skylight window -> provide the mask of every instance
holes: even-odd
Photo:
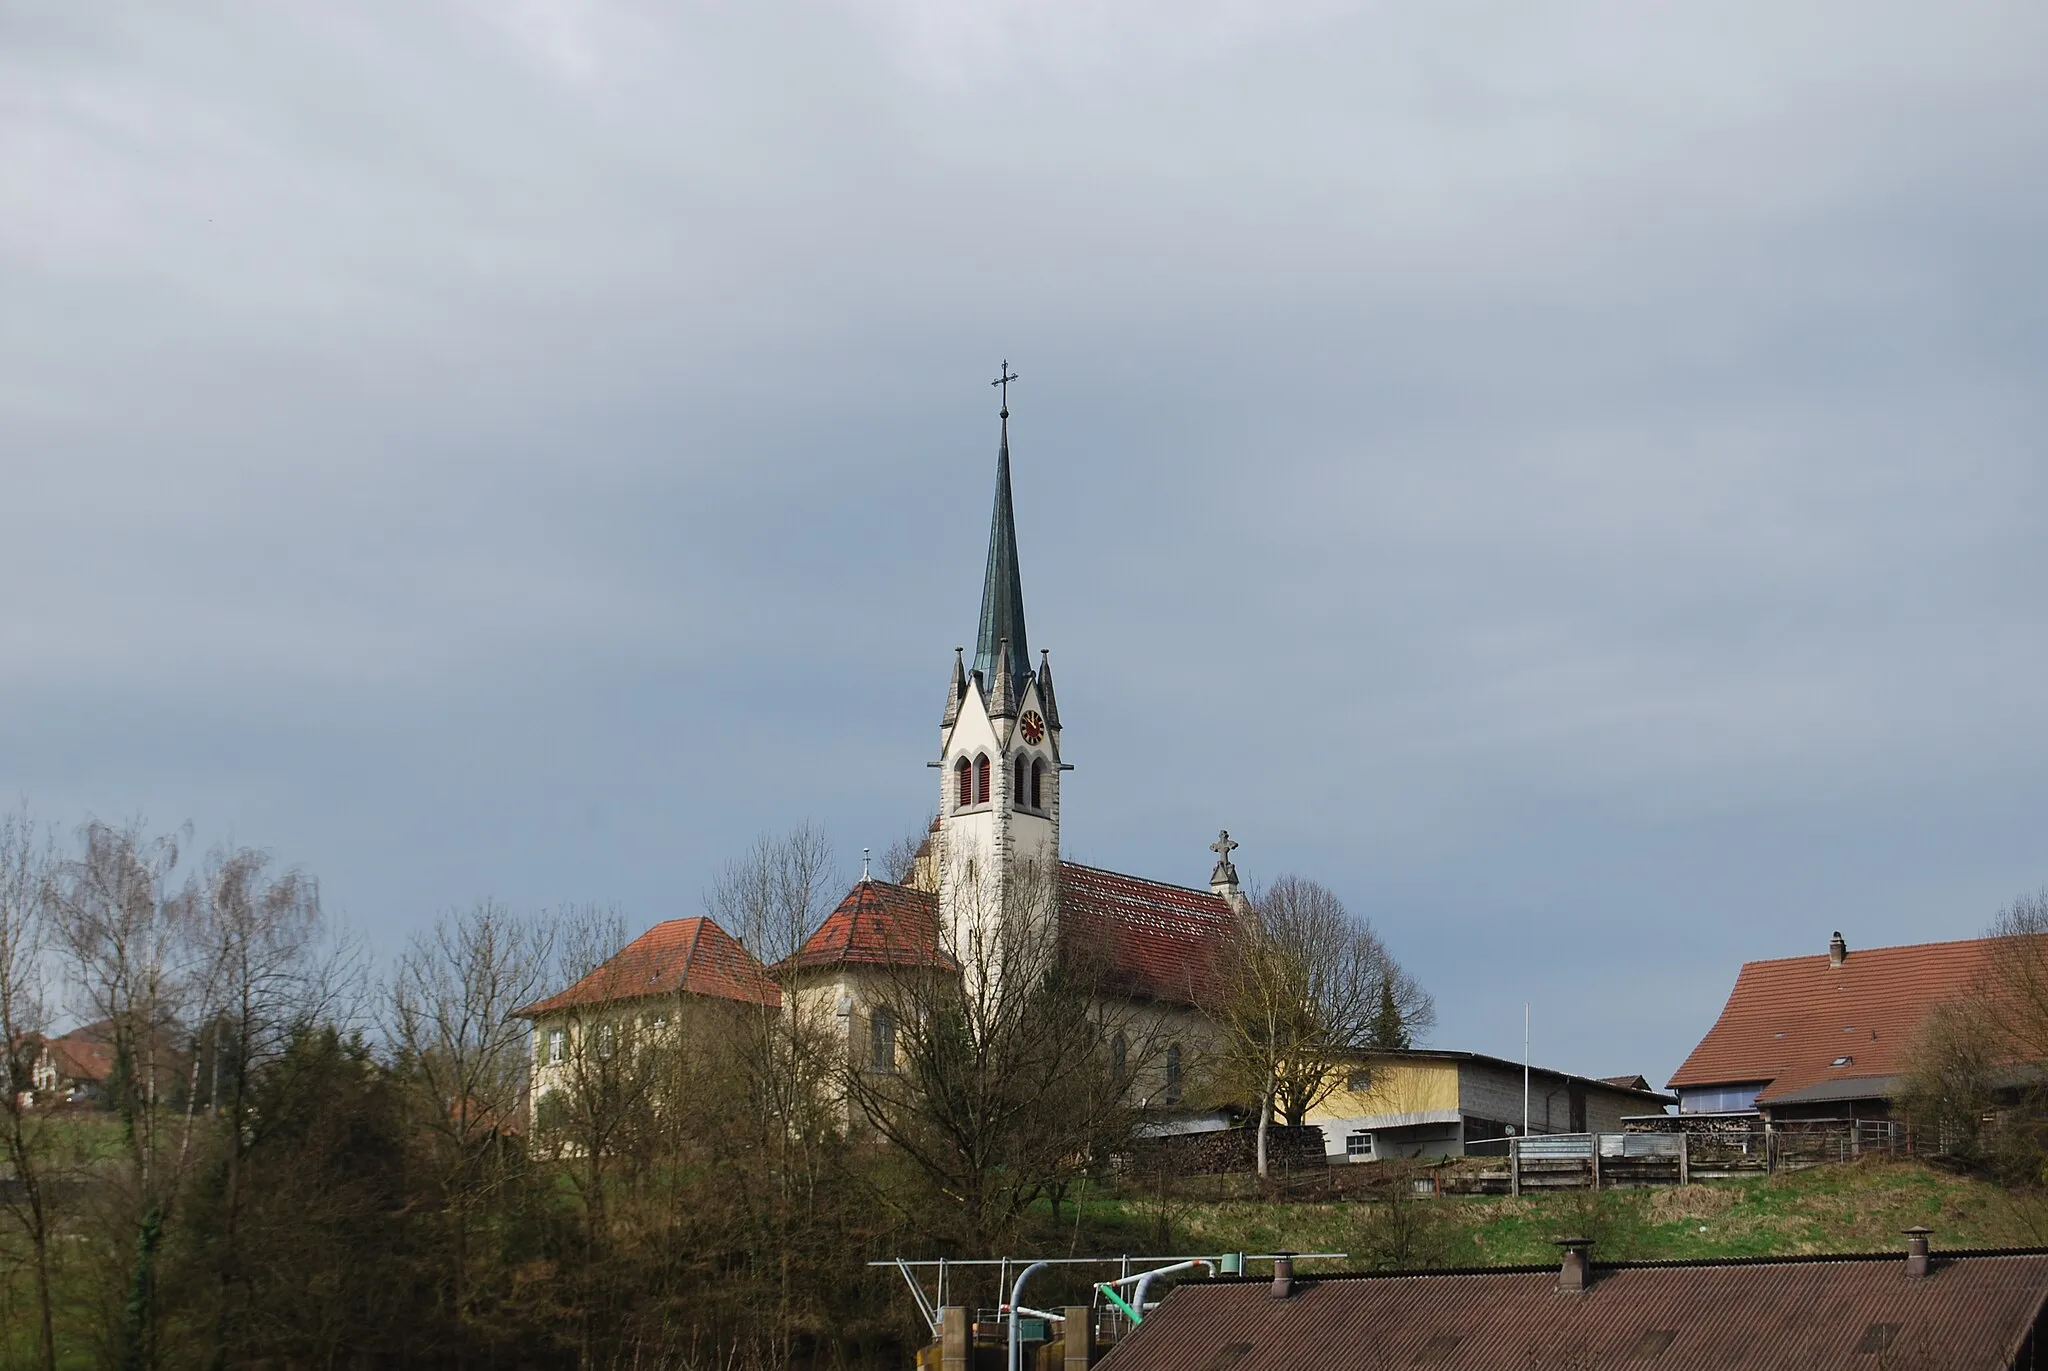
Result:
[[[1676,1338],[1676,1330],[1660,1329],[1646,1329],[1627,1355],[1633,1360],[1645,1360],[1659,1357]]]
[[[1853,1061],[1853,1057],[1849,1055],[1842,1055],[1833,1059],[1830,1063],[1831,1067],[1838,1068],[1850,1065]]]

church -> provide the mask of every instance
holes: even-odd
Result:
[[[853,1065],[884,1072],[894,1068],[897,1038],[884,987],[906,973],[960,977],[970,998],[989,995],[1019,973],[1020,948],[1089,959],[1091,980],[1120,1025],[1112,1049],[1120,1071],[1130,1052],[1132,1088],[1155,1111],[1183,1111],[1191,1073],[1213,1040],[1210,1015],[1219,996],[1215,971],[1234,937],[1244,903],[1227,831],[1211,846],[1217,857],[1206,889],[1065,862],[1060,849],[1061,802],[1067,770],[1061,747],[1061,721],[1048,652],[1032,661],[1012,491],[1006,363],[992,519],[973,659],[957,648],[949,668],[935,756],[919,759],[939,774],[936,816],[910,875],[900,885],[863,875],[794,955],[768,967],[709,918],[678,919],[655,926],[577,983],[518,1012],[532,1024],[533,1098],[566,1084],[565,1062],[583,1034],[620,1020],[665,1023],[707,1000],[771,1005],[834,1025]],[[1144,1038],[1142,1054],[1124,1033]]]

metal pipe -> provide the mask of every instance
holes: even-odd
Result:
[[[1023,1298],[1024,1287],[1032,1275],[1047,1268],[1051,1263],[1046,1261],[1037,1261],[1026,1267],[1018,1276],[1011,1290],[1007,1353],[1007,1371],[1023,1371],[1022,1350],[1017,1312]]]
[[[1208,1259],[1198,1258],[1173,1265],[1159,1268],[1145,1273],[1138,1278],[1132,1303],[1142,1316],[1147,1307],[1146,1298],[1150,1284],[1155,1277],[1193,1268],[1198,1266],[1214,1268]]]

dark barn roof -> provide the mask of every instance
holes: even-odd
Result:
[[[2011,1367],[2036,1326],[2048,1295],[2048,1252],[1937,1255],[1929,1277],[1908,1278],[1901,1255],[1599,1266],[1584,1292],[1560,1291],[1557,1268],[1376,1276],[1297,1277],[1292,1296],[1275,1300],[1265,1279],[1202,1281],[1181,1285],[1104,1361],[1102,1371],[1365,1371],[1422,1366],[1460,1371],[1645,1365],[1659,1371],[1740,1367],[1750,1371],[1846,1371],[1893,1366],[1939,1371]]]

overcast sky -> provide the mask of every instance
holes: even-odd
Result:
[[[2048,9],[2033,3],[976,4],[393,4],[5,5],[0,27],[0,787],[65,829],[93,815],[265,847],[319,875],[328,907],[387,951],[450,905],[617,900],[637,925],[697,912],[715,872],[756,834],[811,819],[833,836],[846,875],[929,813],[946,669],[975,626],[993,473],[997,363],[1012,362],[1016,496],[1032,645],[1052,649],[1065,725],[1067,854],[1090,863],[1201,885],[1225,825],[1247,881],[1310,874],[1368,915],[1440,1000],[1434,1045],[1519,1056],[1525,999],[1541,1064],[1665,1079],[1710,1023],[1743,960],[1976,934],[2011,897],[2047,882],[2047,323]]]

